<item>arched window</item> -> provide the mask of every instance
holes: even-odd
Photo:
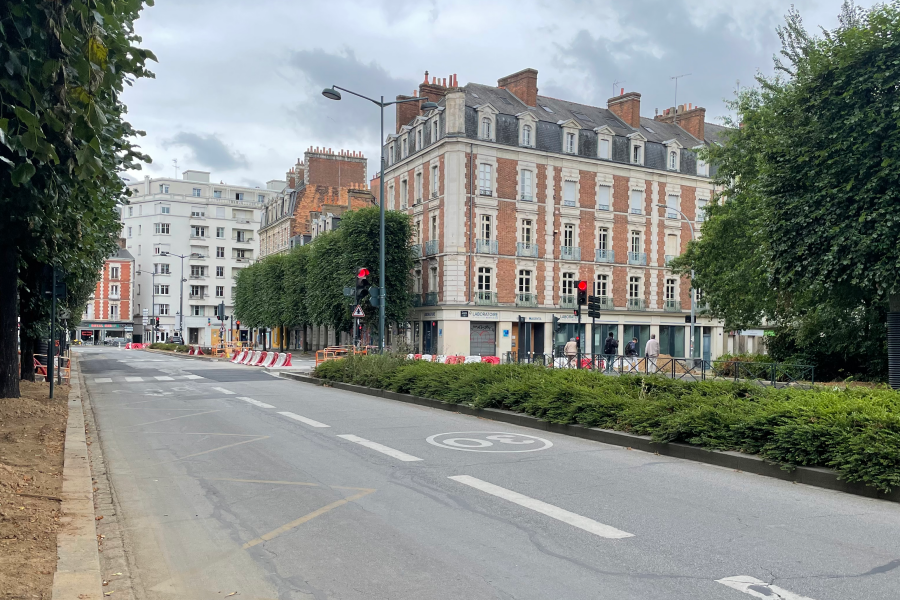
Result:
[[[491,129],[492,125],[491,120],[488,116],[482,119],[482,138],[488,140],[492,137],[491,133]]]
[[[676,170],[677,160],[677,155],[676,151],[671,151],[670,154],[670,162],[669,166],[670,170]]]
[[[523,126],[522,138],[522,142],[523,146],[530,147],[532,144],[532,129],[530,125]]]

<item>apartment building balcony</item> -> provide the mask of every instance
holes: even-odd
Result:
[[[243,218],[239,218],[234,221],[239,224],[250,224],[252,221],[249,219]]]
[[[498,254],[498,243],[496,240],[476,239],[476,253],[481,254]]]
[[[497,292],[483,291],[475,291],[475,304],[483,306],[492,306],[498,304],[497,296]]]
[[[646,253],[634,252],[628,252],[628,265],[635,265],[646,266],[647,262],[647,257]]]
[[[538,302],[537,295],[532,293],[519,293],[516,297],[516,307],[538,307]]]
[[[533,202],[534,198],[532,194],[521,194],[520,199],[522,201],[529,202]]]
[[[191,274],[190,276],[189,274],[189,279],[203,279],[207,277],[207,275],[205,274]]]
[[[413,293],[412,295],[411,293],[411,298],[412,302],[411,303],[413,307],[421,307],[423,303],[422,301],[422,297],[421,293]]]
[[[429,292],[424,294],[422,306],[436,306],[438,303],[438,292]]]
[[[562,206],[569,207],[575,207],[577,202],[573,199],[565,200],[564,198],[562,205]]]
[[[674,300],[668,299],[670,300],[665,300],[664,305],[664,312],[681,312],[681,302],[678,300]]]
[[[524,243],[518,242],[517,247],[516,255],[523,257],[538,257],[538,250],[537,245],[533,244]]]
[[[642,311],[646,310],[646,303],[644,299],[636,298],[628,298],[627,301],[626,309],[632,311]]]
[[[207,218],[206,217],[205,213],[192,213],[190,217],[191,220],[204,220]]]
[[[615,253],[613,250],[599,249],[595,249],[595,262],[602,263],[615,263]]]
[[[580,247],[566,246],[561,246],[560,251],[560,260],[581,261],[581,256]]]
[[[200,300],[209,298],[209,294],[207,293],[201,293],[199,294],[189,294],[189,300]]]
[[[190,236],[190,239],[194,240],[195,239],[207,239],[210,237],[207,235],[202,235],[196,234],[192,232]]]
[[[597,210],[604,211],[610,211],[610,205],[608,204],[602,204],[598,203],[597,208]]]
[[[680,218],[680,216],[678,212],[674,210],[667,210],[666,214],[666,218],[669,219],[675,220]]]
[[[420,259],[423,255],[423,250],[421,244],[415,244],[411,246],[411,250],[412,254],[415,259]]]
[[[563,308],[573,309],[576,308],[576,295],[560,295],[560,307]]]
[[[597,297],[589,297],[589,309],[608,310],[614,310],[613,297],[603,296],[599,296]],[[593,302],[590,298],[594,298]]]
[[[241,237],[239,238],[235,238],[232,242],[239,243],[252,243],[254,238],[250,237]]]
[[[424,255],[434,255],[438,253],[439,247],[439,240],[430,240],[425,242],[424,247]]]
[[[109,301],[110,300],[120,300],[122,296],[118,293],[109,293],[107,297]]]
[[[667,267],[676,257],[676,255],[666,255],[664,256],[665,264]]]
[[[630,208],[629,213],[633,215],[642,215],[642,209],[638,208]]]

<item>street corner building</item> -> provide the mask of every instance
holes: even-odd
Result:
[[[581,326],[582,351],[600,354],[609,331],[623,344],[636,336],[642,353],[649,335],[656,334],[663,354],[678,357],[690,356],[690,303],[703,301],[692,292],[689,279],[673,274],[666,266],[699,231],[706,205],[714,200],[713,167],[700,160],[696,150],[716,142],[724,127],[705,122],[705,109],[688,104],[667,109],[653,118],[641,117],[641,94],[623,90],[602,108],[540,96],[537,70],[527,69],[500,79],[496,86],[471,83],[460,87],[455,75],[441,80],[427,77],[415,93],[439,105],[435,110],[420,112],[416,103],[397,104],[397,131],[384,141],[386,208],[407,212],[413,221],[415,264],[412,280],[415,307],[410,316],[409,340],[420,353],[502,355],[512,351],[552,354],[577,335],[575,284],[580,280],[589,281],[589,293],[599,297],[604,316]],[[726,345],[722,322],[698,316],[693,356],[711,359],[723,353]]]
[[[94,290],[89,299],[77,329],[77,338],[86,344],[100,344],[110,340],[120,341],[126,343],[132,341],[133,331],[132,312],[134,308],[134,275],[135,260],[129,251],[120,246],[106,260],[102,269]]]

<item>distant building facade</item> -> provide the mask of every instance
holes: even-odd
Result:
[[[134,272],[135,260],[128,250],[120,247],[105,262],[94,290],[86,306],[77,330],[77,337],[85,343],[101,343],[109,337],[124,341],[131,341],[133,333],[132,312],[134,308]]]

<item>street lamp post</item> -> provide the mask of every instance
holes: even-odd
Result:
[[[155,271],[150,272],[151,276],[151,318],[155,318],[155,278],[157,274]],[[151,325],[151,331],[155,331],[155,320],[153,325]],[[140,270],[135,273],[139,275],[145,274]],[[155,338],[153,341],[156,342]]]
[[[380,136],[379,140],[380,148],[380,191],[379,195],[380,215],[379,275],[379,327],[378,331],[379,341],[379,348],[383,353],[385,345],[384,341],[386,292],[385,277],[385,215],[384,182],[385,157],[384,152],[384,109],[388,106],[400,103],[426,101],[420,106],[420,110],[433,110],[437,108],[437,104],[429,101],[424,97],[418,97],[386,102],[383,95],[379,101],[338,86],[333,86],[322,91],[323,96],[332,100],[341,100],[340,90],[370,101],[380,107]]]
[[[179,326],[177,331],[184,340],[183,327],[183,284],[186,280],[183,277],[183,260],[186,258],[205,258],[200,253],[192,253],[188,255],[182,255],[169,252],[161,252],[161,256],[172,256],[181,258],[179,293]]]
[[[691,280],[691,316],[690,339],[690,349],[691,359],[694,359],[695,337],[695,290],[693,285],[694,279],[694,270],[692,269],[690,274]],[[669,210],[673,210],[679,213],[682,218],[688,223],[692,237],[692,241],[696,240],[694,227],[689,218],[680,210],[665,204],[657,203],[657,206]]]

